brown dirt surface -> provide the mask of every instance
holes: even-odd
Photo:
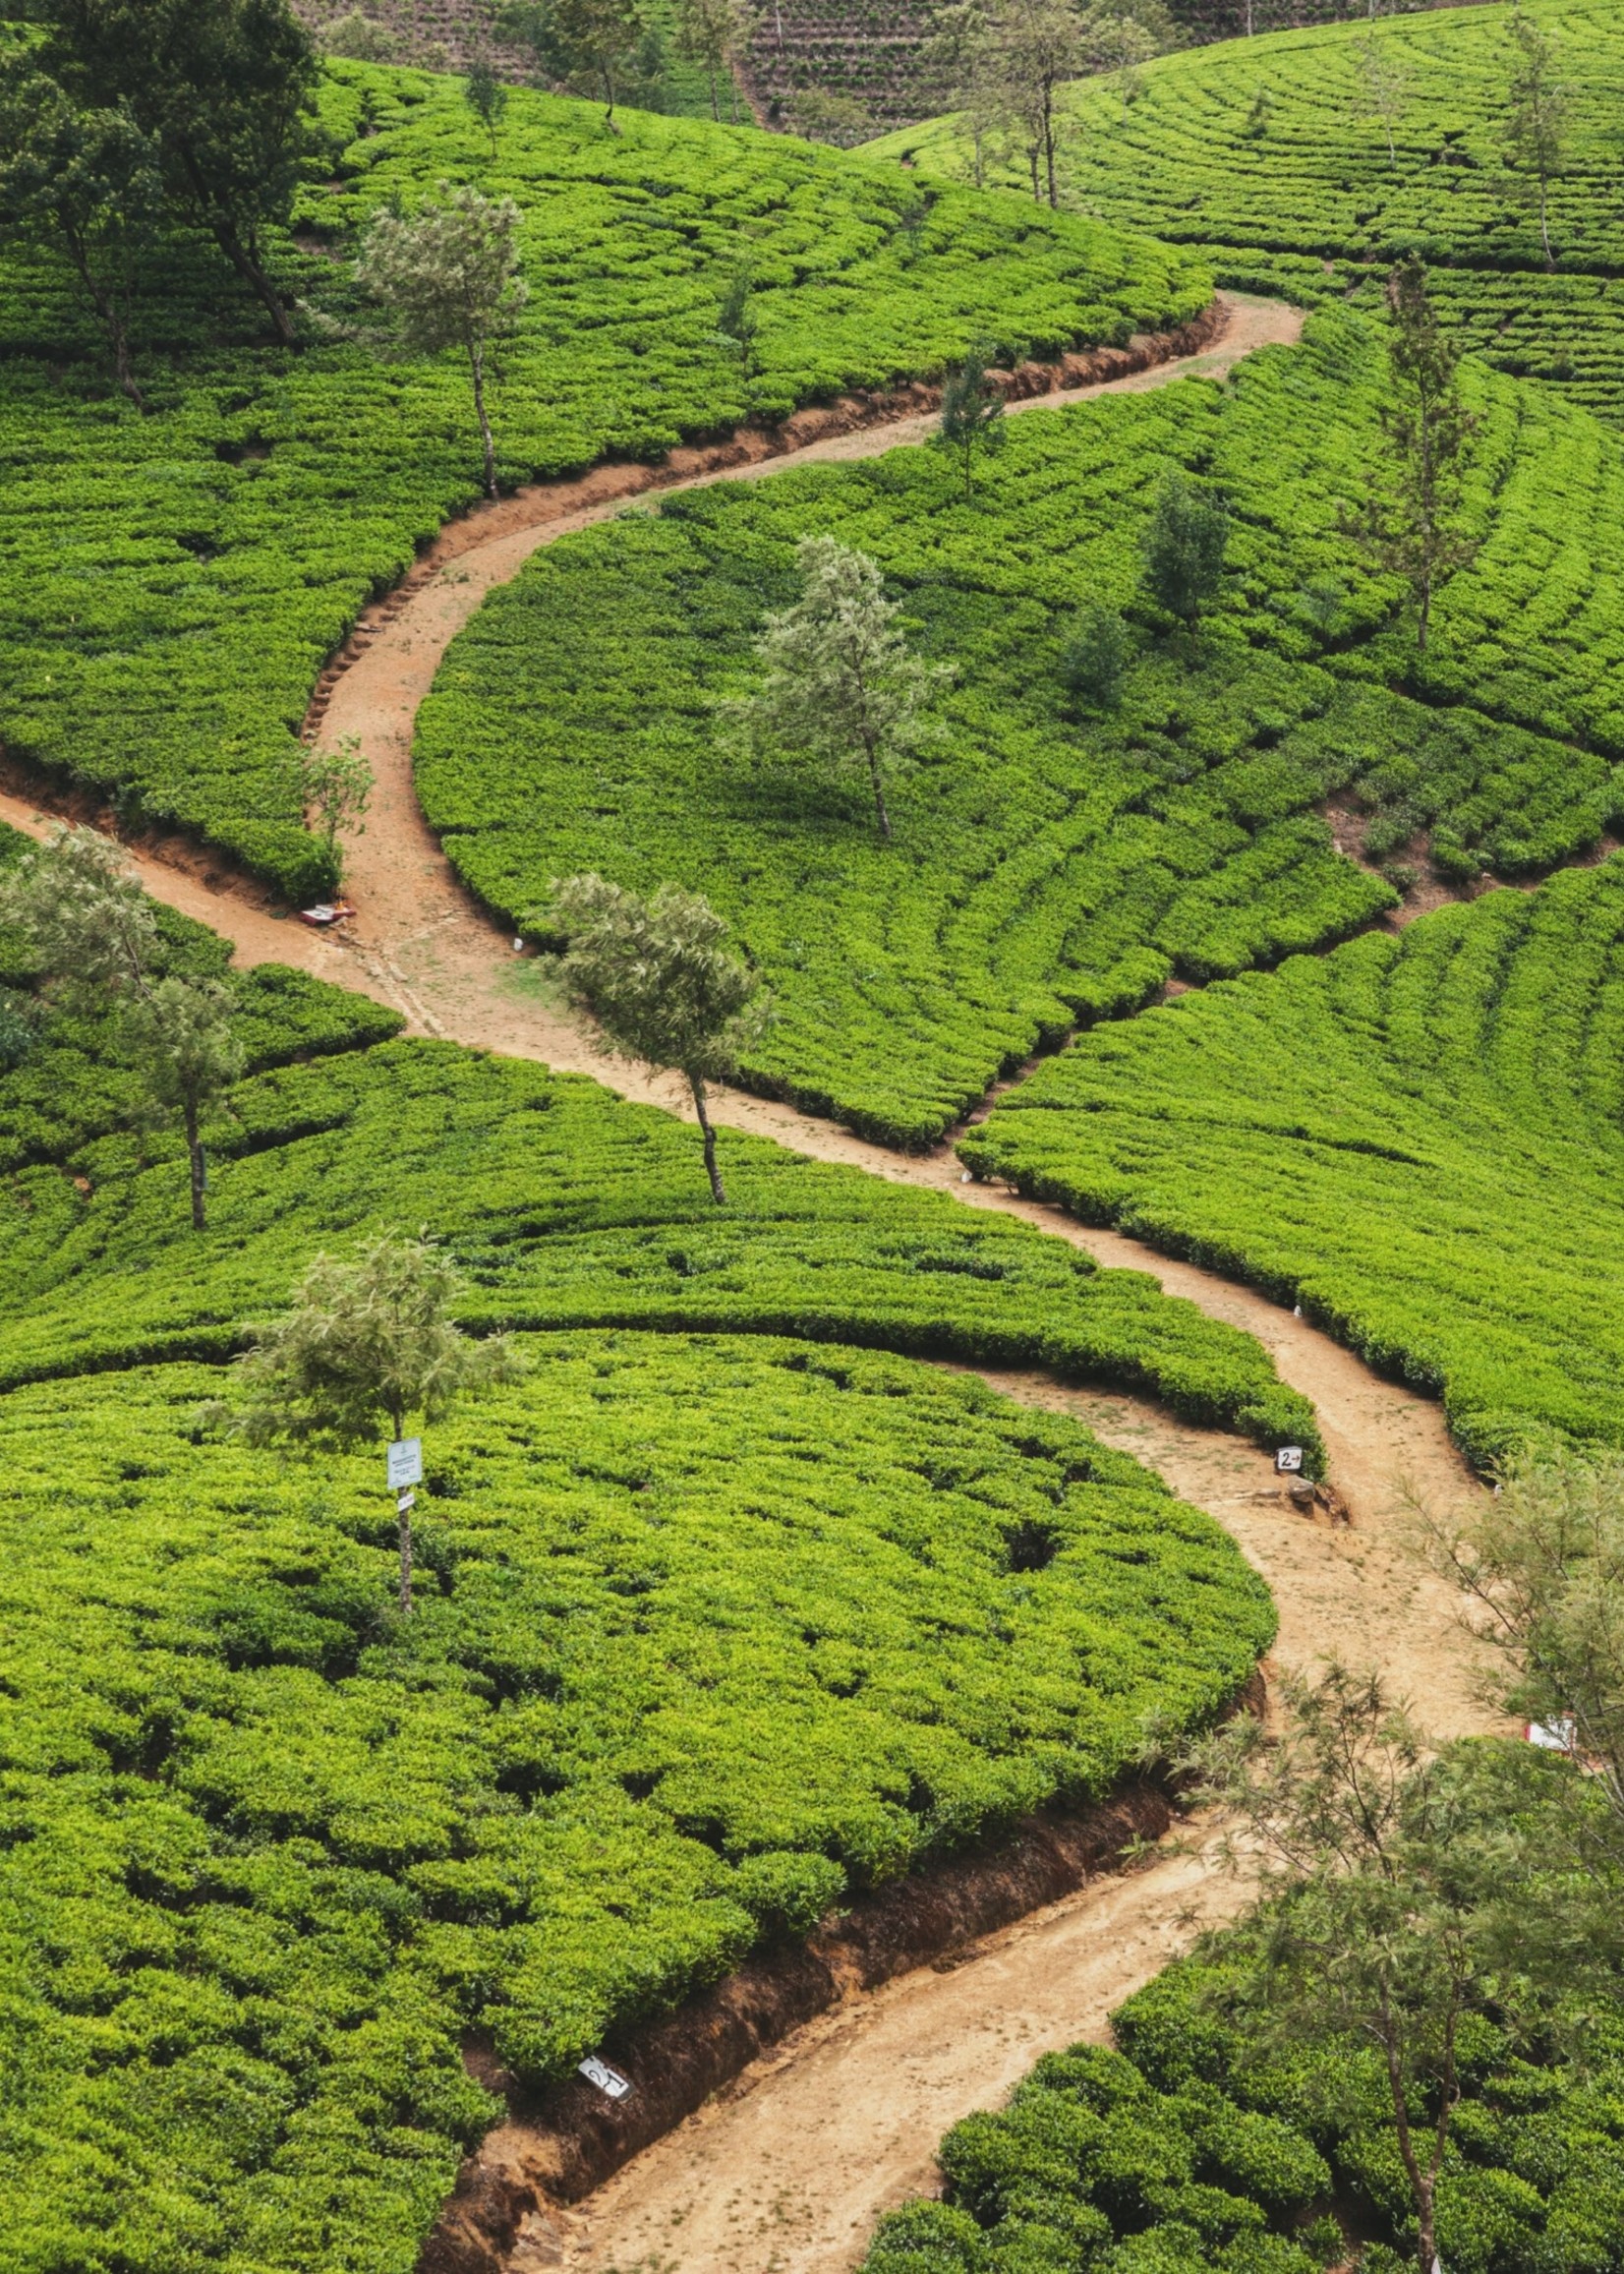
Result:
[[[957,2117],[997,2099],[1044,2049],[1104,2032],[1110,2009],[1246,1897],[1243,1886],[1206,1868],[1203,1833],[1192,1849],[1159,1853],[1143,1871],[1108,1872],[941,1961],[874,1986],[843,1984],[840,2002],[777,2044],[574,2210],[523,2206],[499,2257],[440,2261],[518,2274],[564,2262],[598,2274],[835,2274],[855,2264],[878,2213],[931,2184],[933,2144]],[[203,853],[157,846],[133,855],[147,890],[232,940],[239,964],[285,962],[395,1003],[417,1030],[596,1076],[620,1093],[685,1111],[677,1085],[602,1054],[545,977],[468,899],[417,810],[409,766],[413,721],[450,637],[540,544],[611,515],[641,490],[754,477],[793,463],[872,455],[929,432],[928,409],[874,426],[860,403],[818,415],[825,427],[772,456],[751,437],[659,469],[603,466],[574,483],[545,486],[451,525],[404,588],[365,620],[322,688],[316,711],[324,738],[356,733],[375,770],[375,799],[345,886],[359,913],[339,934],[310,932]],[[728,1091],[715,1099],[716,1119],[804,1152],[1022,1217],[1112,1264],[1149,1271],[1167,1291],[1256,1335],[1285,1378],[1314,1402],[1350,1525],[1295,1507],[1257,1448],[1130,1397],[1070,1388],[1038,1374],[989,1373],[1011,1395],[1072,1413],[1224,1523],[1270,1584],[1282,1613],[1275,1664],[1305,1666],[1328,1652],[1383,1666],[1439,1734],[1488,1725],[1473,1699],[1450,1600],[1399,1551],[1409,1492],[1442,1506],[1474,1489],[1434,1403],[1379,1378],[1328,1336],[1248,1289],[995,1186],[967,1183],[952,1150],[902,1157],[783,1104]],[[1222,331],[1201,353],[1014,403],[1017,409],[1225,371],[1256,347],[1298,337],[1300,312],[1236,296],[1224,299]],[[32,796],[0,788],[0,818],[38,837],[51,818]],[[504,2132],[491,2146],[517,2157],[522,2191],[526,2149]]]

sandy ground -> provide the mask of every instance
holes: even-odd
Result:
[[[551,2263],[670,2274],[832,2274],[855,2264],[879,2211],[931,2184],[933,2143],[957,2116],[997,2101],[1043,2049],[1104,2032],[1108,2012],[1208,1924],[1240,1907],[1243,1890],[1204,1867],[1200,1838],[1131,1874],[1109,1876],[996,1937],[950,1970],[922,1969],[813,2023],[546,2234],[533,2233],[509,2260],[513,2274]],[[1015,1396],[1070,1412],[1223,1521],[1272,1587],[1283,1620],[1274,1665],[1306,1665],[1328,1653],[1382,1665],[1439,1734],[1479,1726],[1447,1596],[1409,1565],[1397,1545],[1407,1490],[1442,1505],[1473,1489],[1434,1404],[1381,1380],[1328,1337],[1252,1292],[993,1186],[966,1184],[950,1150],[903,1158],[785,1106],[727,1092],[715,1101],[718,1122],[894,1180],[940,1189],[966,1204],[1019,1215],[1110,1263],[1149,1270],[1167,1290],[1258,1336],[1284,1378],[1312,1399],[1353,1522],[1346,1530],[1298,1514],[1280,1494],[1268,1457],[1227,1433],[1189,1429],[1139,1400],[1069,1389],[1042,1375],[990,1374]],[[353,845],[347,891],[359,913],[342,938],[309,932],[193,853],[182,864],[137,856],[147,889],[232,939],[238,962],[286,962],[396,1004],[416,1030],[594,1075],[621,1093],[684,1111],[677,1085],[597,1053],[590,1033],[463,892],[416,807],[409,764],[414,720],[450,637],[539,545],[613,514],[652,480],[649,468],[609,467],[574,483],[540,487],[454,525],[409,589],[364,624],[320,699],[321,739],[358,735],[377,781],[367,831]],[[1302,316],[1280,305],[1232,298],[1224,333],[1207,352],[1121,379],[1011,405],[1012,412],[1227,370],[1255,347],[1296,339]],[[708,471],[665,487],[756,477],[800,462],[867,457],[928,434],[929,415],[824,438],[795,453]],[[0,817],[38,836],[47,821],[25,799],[0,792]]]
[[[1084,2038],[1105,2039],[1112,2009],[1204,1932],[1245,1907],[1247,1885],[1210,1865],[1215,1827],[1194,1825],[1137,1870],[1108,1875],[989,1939],[945,1972],[923,1967],[810,2023],[546,2232],[534,2230],[510,2274],[556,2263],[595,2274],[841,2274],[858,2263],[878,2216],[909,2196],[935,2189],[934,2144],[951,2125],[976,2108],[997,2105],[1041,2053]],[[1282,1626],[1266,1671],[1310,1666],[1327,1653],[1382,1667],[1440,1735],[1492,1725],[1475,1701],[1448,1591],[1415,1570],[1398,1546],[1403,1473],[1443,1496],[1473,1489],[1429,1408],[1376,1383],[1367,1399],[1334,1365],[1322,1420],[1338,1445],[1334,1471],[1357,1507],[1352,1528],[1298,1514],[1280,1492],[1268,1455],[1223,1431],[1190,1429],[1134,1398],[1068,1388],[1039,1373],[988,1372],[986,1378],[1020,1399],[1072,1414],[1106,1441],[1153,1465],[1176,1490],[1222,1520],[1272,1587]],[[1292,1353],[1311,1374],[1306,1344]]]

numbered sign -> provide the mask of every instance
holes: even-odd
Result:
[[[423,1479],[422,1446],[421,1437],[392,1441],[387,1448],[387,1483],[390,1489],[398,1491],[421,1483]]]
[[[578,2072],[614,2102],[624,2099],[632,2090],[631,2081],[618,2071],[595,2056],[590,2056],[578,2065]]]
[[[1275,1467],[1278,1474],[1294,1474],[1302,1472],[1304,1465],[1304,1452],[1300,1446],[1281,1446],[1275,1452]]]

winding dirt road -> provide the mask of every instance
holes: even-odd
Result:
[[[1104,2030],[1109,2010],[1208,1924],[1238,1908],[1243,1891],[1206,1870],[1198,1851],[1167,1854],[1131,1876],[1109,1876],[997,1936],[950,1970],[921,1969],[812,2023],[572,2212],[525,2234],[506,2262],[510,2274],[561,2263],[667,2274],[830,2274],[854,2264],[879,2211],[930,2184],[933,2143],[957,2117],[998,2098],[1043,2049]],[[752,478],[799,463],[869,456],[926,435],[928,414],[826,437],[785,455],[693,469],[615,467],[522,494],[451,527],[405,591],[365,623],[321,692],[321,737],[358,736],[376,776],[373,811],[351,857],[348,890],[359,914],[342,941],[281,918],[196,853],[182,865],[137,856],[147,889],[233,941],[237,962],[286,962],[396,1003],[417,1030],[591,1074],[621,1093],[686,1111],[678,1086],[596,1052],[589,1032],[465,894],[417,810],[409,763],[414,720],[449,639],[537,547],[615,513],[638,490]],[[725,1092],[714,1104],[718,1122],[896,1181],[943,1189],[964,1204],[1019,1215],[1111,1264],[1134,1267],[1262,1341],[1284,1379],[1312,1398],[1353,1525],[1344,1531],[1298,1514],[1280,1494],[1268,1458],[1238,1437],[1184,1427],[1153,1405],[1063,1387],[1045,1375],[989,1375],[1015,1396],[1073,1413],[1225,1523],[1271,1585],[1282,1615],[1276,1663],[1305,1665],[1328,1652],[1383,1666],[1438,1733],[1481,1727],[1446,1593],[1408,1564],[1397,1542],[1408,1490],[1443,1506],[1473,1489],[1435,1405],[1376,1377],[1337,1343],[1248,1290],[995,1187],[966,1184],[951,1151],[903,1158],[785,1106]],[[1011,404],[1013,412],[1228,369],[1256,347],[1295,340],[1302,316],[1278,304],[1230,298],[1223,331],[1207,351],[1108,382]],[[0,818],[37,835],[49,824],[26,799],[0,792]]]

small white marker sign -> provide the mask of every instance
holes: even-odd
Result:
[[[1304,1450],[1298,1446],[1282,1446],[1276,1450],[1275,1457],[1276,1472],[1280,1474],[1299,1473],[1304,1469]]]
[[[595,2056],[590,2056],[578,2065],[578,2072],[612,2100],[618,2101],[628,2096],[632,2089],[631,2081],[618,2071]]]
[[[423,1481],[422,1438],[413,1437],[392,1442],[388,1445],[386,1460],[388,1488],[398,1490],[419,1484]]]
[[[396,1503],[398,1514],[403,1515],[408,1514],[415,1505],[416,1492],[408,1487],[398,1493]]]

